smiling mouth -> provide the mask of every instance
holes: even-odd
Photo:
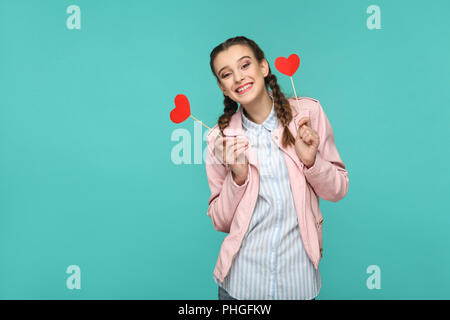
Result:
[[[253,86],[253,82],[251,82],[247,84],[246,85],[239,89],[236,89],[235,92],[239,94],[240,95],[241,95],[249,91]]]

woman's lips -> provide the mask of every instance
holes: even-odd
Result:
[[[235,91],[239,94],[237,95],[241,95],[247,92],[251,89],[252,89],[253,85],[253,83],[250,83],[250,86],[246,89],[240,92],[239,91]]]

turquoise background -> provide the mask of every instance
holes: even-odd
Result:
[[[324,257],[320,265],[323,283],[318,299],[449,299],[450,277],[450,218],[448,200],[450,46],[450,2],[445,0],[423,1],[239,1],[47,1],[24,1],[0,0],[0,299],[217,299],[217,286],[211,278],[221,243],[226,234],[217,232],[206,213],[210,194],[204,163],[175,165],[171,159],[171,150],[179,143],[170,139],[176,129],[185,129],[194,136],[194,119],[176,125],[168,118],[176,95],[183,92],[189,99],[193,115],[212,127],[223,110],[222,95],[208,66],[211,49],[228,38],[244,34],[261,46],[286,96],[294,95],[289,77],[280,74],[274,67],[275,57],[298,53],[302,66],[293,77],[298,95],[319,99],[334,129],[336,145],[349,173],[350,187],[347,196],[338,203],[320,201],[324,218]],[[81,30],[66,29],[66,8],[74,3],[81,8]],[[77,264],[81,269],[81,290],[66,289],[66,267]],[[366,26],[368,5],[380,5],[382,30],[369,30]],[[366,268],[372,264],[381,267],[381,290],[368,290]]]

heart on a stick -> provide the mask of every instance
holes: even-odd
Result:
[[[276,68],[279,72],[288,76],[292,76],[297,70],[300,64],[300,60],[299,56],[295,54],[291,54],[288,58],[282,57],[280,57],[276,58],[275,62],[275,66]]]
[[[181,94],[178,94],[175,98],[175,107],[170,113],[170,119],[175,123],[180,123],[186,120],[191,114],[190,109],[190,105],[188,99],[185,95]]]

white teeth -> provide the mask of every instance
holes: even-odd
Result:
[[[240,89],[238,89],[238,92],[240,92],[247,89],[248,88],[253,84],[249,84],[244,87]]]

